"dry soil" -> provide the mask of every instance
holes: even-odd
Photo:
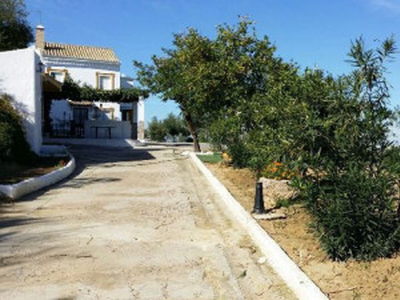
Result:
[[[375,300],[379,299],[392,300],[400,299],[400,257],[396,257],[369,262],[357,262],[352,260],[345,262],[337,262],[331,261],[320,247],[314,232],[309,226],[311,219],[309,215],[301,205],[295,204],[286,211],[288,217],[284,220],[264,221],[258,222],[279,244],[300,267],[331,299],[338,300]],[[247,211],[251,211],[254,203],[254,196],[255,178],[249,170],[243,169],[236,169],[219,164],[206,164],[216,177],[224,184]]]

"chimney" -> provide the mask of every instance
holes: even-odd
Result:
[[[35,44],[36,48],[36,49],[43,50],[45,46],[45,37],[44,26],[40,25],[39,24],[36,28]]]

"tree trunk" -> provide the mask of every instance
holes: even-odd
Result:
[[[197,152],[201,152],[197,131],[194,124],[190,114],[186,112],[183,112],[185,119],[186,122],[189,128],[189,130],[193,138],[194,147],[194,151]]]

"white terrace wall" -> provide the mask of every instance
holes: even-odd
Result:
[[[82,84],[86,84],[96,88],[96,81],[97,79],[96,74],[97,72],[101,73],[114,74],[114,88],[119,90],[120,86],[120,67],[119,63],[111,63],[91,61],[85,60],[62,58],[49,57],[43,56],[43,61],[47,69],[64,70],[68,71],[69,74],[73,80],[78,81]]]
[[[100,109],[96,111],[93,107],[88,107],[88,120],[109,120],[122,121],[122,114],[120,108],[120,104],[116,103],[108,102],[101,102],[97,101],[93,103],[95,107]],[[50,117],[52,121],[52,125],[62,124],[71,121],[73,118],[73,106],[71,106],[67,100],[52,100],[50,112]],[[112,114],[110,111],[101,111],[101,109],[109,109],[112,108],[115,110]]]
[[[0,94],[4,93],[10,95],[14,100],[13,106],[20,112],[23,117],[23,123],[25,127],[27,140],[31,146],[31,149],[39,155],[42,142],[41,106],[42,87],[39,62],[40,58],[33,48],[28,48],[19,50],[0,52]]]

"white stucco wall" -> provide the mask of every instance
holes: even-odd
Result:
[[[120,108],[120,104],[119,103],[103,102],[94,102],[94,105],[99,108],[107,109],[110,108],[114,108],[114,118],[113,120],[117,121],[121,121],[122,119]],[[106,118],[111,120],[111,113],[106,113],[108,114],[103,113],[103,114]],[[101,119],[105,119],[103,116]]]
[[[40,71],[36,70],[40,61],[39,55],[31,48],[19,50],[0,52],[0,94],[6,93],[13,97],[14,101],[13,105],[23,116],[23,123],[25,127],[27,140],[31,146],[31,149],[39,155],[42,142],[41,106],[42,85],[41,82]]]
[[[58,124],[63,122],[66,121],[72,120],[73,116],[72,110],[67,100],[53,100],[51,106],[50,113],[50,117],[52,120],[52,124]]]
[[[46,68],[57,69],[61,70],[66,69],[73,80],[78,81],[82,84],[86,84],[96,88],[96,79],[97,81],[96,72],[114,74],[114,88],[119,90],[120,86],[120,68],[119,64],[86,61],[75,59],[57,58],[43,57],[43,61],[46,67]]]

